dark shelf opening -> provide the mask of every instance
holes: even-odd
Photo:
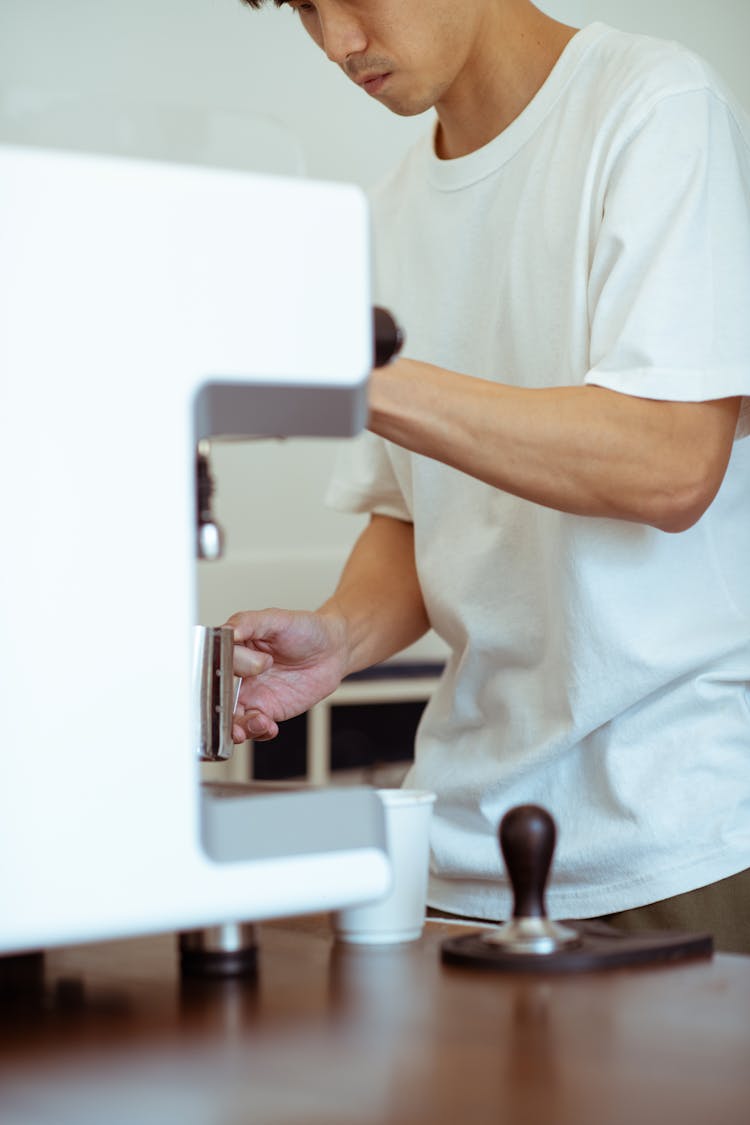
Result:
[[[331,708],[331,771],[369,770],[385,764],[413,761],[415,735],[425,702],[398,702],[391,703],[337,705]],[[306,741],[306,717],[302,715],[281,724],[278,737],[270,742],[256,742],[253,748],[253,776],[259,780],[280,780],[304,776],[307,768]]]

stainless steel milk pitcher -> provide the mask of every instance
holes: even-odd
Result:
[[[193,696],[198,758],[202,761],[227,761],[233,754],[232,729],[232,717],[242,679],[233,676],[233,631],[230,627],[195,626],[194,631],[193,672]]]

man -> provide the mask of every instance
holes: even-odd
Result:
[[[452,650],[439,689],[423,714],[409,784],[436,790],[430,903],[443,911],[483,918],[507,917],[510,904],[496,843],[497,824],[508,806],[531,802],[550,808],[561,830],[548,908],[556,917],[618,916],[621,923],[711,929],[720,948],[750,950],[750,445],[750,234],[750,149],[743,115],[701,61],[677,46],[592,25],[578,32],[543,15],[527,0],[290,0],[303,27],[348,77],[397,114],[436,110],[436,128],[373,195],[377,297],[405,326],[409,355],[371,374],[369,432],[331,486],[332,503],[372,514],[331,599],[313,614],[275,610],[235,614],[236,668],[245,678],[235,721],[235,740],[274,738],[280,723],[333,691],[344,675],[389,657],[433,626]]]

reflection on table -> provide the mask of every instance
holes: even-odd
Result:
[[[673,966],[567,976],[510,976],[440,964],[440,941],[461,931],[456,926],[429,921],[422,941],[401,946],[358,948],[334,944],[325,917],[261,925],[258,975],[248,980],[180,980],[174,934],[48,952],[43,964],[28,962],[26,983],[3,996],[0,1012],[0,1119],[7,1125],[151,1125],[258,1122],[340,1125],[429,1122],[433,1125],[489,1122],[617,1125],[644,1122],[747,1125],[750,1114],[750,958],[723,955]]]

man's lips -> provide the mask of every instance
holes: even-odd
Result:
[[[380,91],[390,76],[390,72],[383,72],[366,76],[360,76],[355,80],[368,94],[375,95]]]

